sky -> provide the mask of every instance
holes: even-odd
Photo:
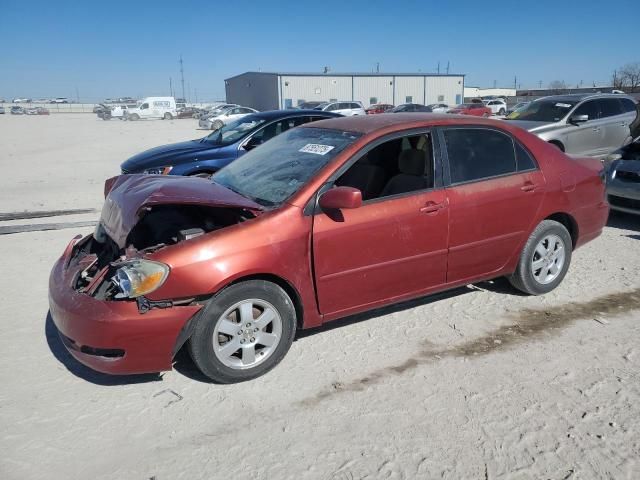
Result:
[[[176,96],[181,97],[179,57],[184,61],[185,94],[190,101],[224,100],[224,79],[251,70],[321,72],[325,65],[335,72],[372,72],[379,62],[381,72],[426,72],[445,71],[448,62],[451,73],[466,73],[465,85],[485,87],[518,85],[523,88],[545,87],[553,80],[563,80],[569,85],[607,84],[614,70],[628,63],[640,61],[635,17],[639,14],[637,1],[618,0],[610,4],[590,0],[517,2],[513,1],[415,1],[253,0],[205,1],[80,1],[0,0],[0,98],[26,97],[43,98],[62,96],[94,103],[107,97],[169,95],[171,77]]]

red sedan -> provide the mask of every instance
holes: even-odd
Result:
[[[117,374],[171,370],[173,356],[186,343],[195,363],[205,375],[218,382],[239,382],[265,374],[285,356],[298,329],[314,327],[355,313],[487,279],[506,276],[517,289],[536,296],[557,288],[569,268],[573,250],[600,235],[608,215],[603,172],[599,160],[570,158],[555,147],[506,122],[431,114],[407,114],[338,118],[311,123],[287,131],[251,151],[208,179],[146,175],[121,175],[105,182],[106,200],[98,227],[91,236],[74,238],[53,268],[50,279],[50,310],[65,345],[79,361],[99,371]]]
[[[472,116],[487,117],[491,116],[492,112],[490,108],[481,103],[464,103],[466,104],[461,104],[448,111],[448,113],[453,114],[471,115]]]
[[[374,104],[365,110],[367,115],[368,114],[379,114],[387,112],[392,109],[394,108],[394,106],[389,104]]]

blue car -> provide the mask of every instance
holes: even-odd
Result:
[[[288,129],[310,122],[328,118],[339,117],[339,114],[312,110],[279,110],[250,114],[227,124],[204,138],[156,147],[137,154],[122,163],[121,170],[123,174],[139,173],[181,175],[208,177],[245,153]]]

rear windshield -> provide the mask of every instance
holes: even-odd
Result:
[[[545,100],[538,100],[534,101],[512,113],[505,118],[509,119],[513,119],[530,121],[549,122],[557,122],[564,118],[575,105],[578,101],[570,100],[555,100],[547,99]]]
[[[337,155],[361,135],[355,133],[319,128],[296,128],[285,132],[239,158],[213,176],[211,180],[264,206],[278,206],[296,192]]]

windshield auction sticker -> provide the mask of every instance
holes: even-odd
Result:
[[[307,153],[311,153],[319,155],[325,155],[336,147],[332,146],[319,144],[307,144],[298,151],[300,152]]]

